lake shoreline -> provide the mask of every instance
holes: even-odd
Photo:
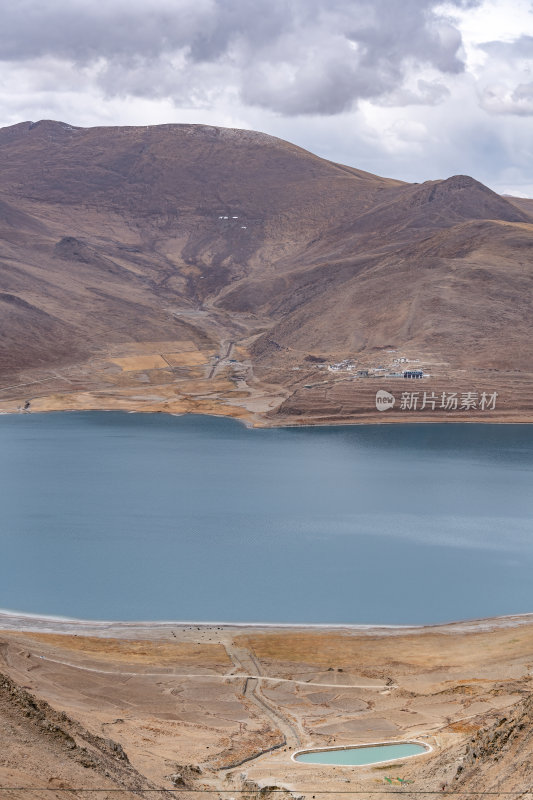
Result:
[[[75,408],[63,407],[32,410],[0,410],[0,416],[11,417],[25,415],[35,416],[52,414],[85,413],[108,413],[139,414],[143,415],[156,414],[177,417],[193,416],[233,420],[249,430],[306,429],[345,427],[389,426],[406,425],[438,425],[442,424],[459,425],[533,425],[533,416],[525,418],[519,416],[506,418],[500,416],[490,417],[486,414],[471,415],[439,416],[420,413],[410,416],[387,418],[380,416],[369,416],[362,419],[347,418],[331,420],[315,420],[302,418],[301,422],[292,422],[282,418],[277,419],[258,417],[237,416],[233,414],[213,413],[202,409],[180,412],[166,408],[162,409],[140,408],[134,410],[124,407],[103,407]]]
[[[453,635],[487,632],[533,624],[533,612],[517,614],[422,625],[387,625],[373,624],[267,623],[211,621],[148,621],[90,620],[58,617],[11,611],[0,610],[0,631],[62,634],[67,635],[80,635],[105,638],[143,638],[143,634],[150,638],[166,637],[174,631],[183,632],[193,630],[205,633],[214,630],[222,630],[228,633],[250,631],[254,633],[299,632],[350,634],[375,636],[418,635],[430,632]]]

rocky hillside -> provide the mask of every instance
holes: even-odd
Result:
[[[42,789],[51,797],[63,795],[65,791],[56,793],[52,790],[75,789],[79,787],[88,789],[103,788],[113,791],[121,790],[121,796],[127,799],[139,796],[137,791],[157,788],[132,767],[125,752],[119,744],[91,733],[62,712],[57,712],[45,701],[38,698],[4,674],[0,674],[0,730],[2,742],[0,757],[0,785],[29,787],[29,791],[18,793],[14,789],[9,795],[37,800],[42,797]],[[159,796],[171,798],[176,795],[159,790]],[[71,796],[77,797],[85,793],[73,791]]]
[[[533,784],[533,695],[529,694],[504,715],[498,716],[494,722],[477,732],[469,741],[457,769],[452,786],[456,790],[516,792],[518,794],[527,793]]]

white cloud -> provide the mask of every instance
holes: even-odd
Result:
[[[512,114],[526,116],[533,115],[533,82],[526,84],[518,84],[514,89],[503,84],[498,84],[485,86],[481,94],[481,104],[482,108],[491,113],[500,114]]]
[[[408,153],[412,155],[420,153],[423,145],[427,140],[428,136],[428,132],[426,126],[421,122],[403,117],[397,120],[392,124],[382,130],[381,135],[381,141],[389,153]]]

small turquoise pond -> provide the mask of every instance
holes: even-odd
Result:
[[[356,766],[372,764],[399,759],[422,754],[429,750],[425,746],[415,743],[394,743],[381,745],[363,746],[350,748],[305,752],[294,755],[294,760],[302,763],[315,764]]]

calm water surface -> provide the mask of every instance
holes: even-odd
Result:
[[[415,624],[533,611],[533,425],[410,425],[262,430],[248,430],[232,420],[195,416],[180,417],[109,412],[0,416],[0,608],[86,618]]]
[[[295,756],[295,760],[303,763],[333,765],[346,765],[353,766],[373,764],[422,754],[428,751],[424,746],[414,743],[398,743],[400,744],[381,745],[334,750],[318,751],[300,754]]]

